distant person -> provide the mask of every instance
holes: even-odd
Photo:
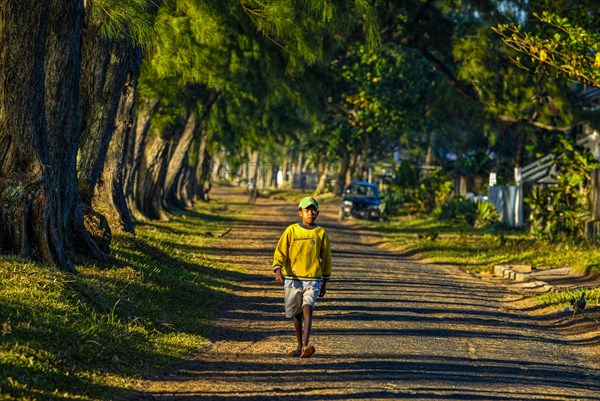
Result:
[[[293,318],[297,342],[297,348],[288,355],[296,357],[307,358],[313,355],[316,347],[309,345],[313,311],[317,297],[324,297],[326,292],[326,286],[331,274],[331,250],[328,236],[323,228],[314,224],[319,213],[317,200],[312,197],[304,197],[298,205],[298,212],[301,222],[288,226],[279,240],[274,253],[273,268],[276,282],[284,284],[285,296],[285,312],[287,318]]]

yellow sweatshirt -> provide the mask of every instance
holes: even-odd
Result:
[[[309,280],[316,280],[320,279],[329,280],[331,273],[331,252],[329,239],[325,231],[322,227],[318,226],[312,229],[305,228],[299,224],[289,225],[280,238],[274,253],[273,270],[281,266],[283,276],[288,279]]]

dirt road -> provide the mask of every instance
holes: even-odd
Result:
[[[238,221],[218,251],[227,260],[244,264],[247,269],[246,280],[224,306],[211,333],[212,347],[169,375],[146,382],[147,391],[142,397],[149,400],[363,400],[367,399],[478,400],[570,399],[600,400],[600,371],[598,362],[585,353],[576,341],[569,341],[535,317],[514,309],[512,302],[517,296],[492,283],[475,278],[453,267],[424,265],[369,244],[376,236],[336,222],[334,206],[323,208],[317,222],[327,230],[332,241],[334,268],[327,296],[317,303],[312,340],[317,352],[311,359],[290,358],[286,353],[296,346],[292,322],[284,318],[282,305],[283,289],[274,282],[270,267],[273,249],[282,230],[297,218],[295,205],[260,198],[252,221]],[[224,190],[216,196],[240,200]]]

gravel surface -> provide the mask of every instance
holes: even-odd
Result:
[[[584,346],[597,339],[566,337],[546,319],[519,306],[522,297],[505,289],[500,283],[475,277],[452,266],[428,265],[376,247],[377,235],[336,220],[336,205],[323,206],[317,223],[326,228],[331,240],[333,252],[333,273],[326,297],[318,301],[315,311],[311,341],[317,350],[311,359],[292,358],[286,354],[296,346],[293,325],[283,314],[283,288],[275,283],[270,267],[273,250],[284,228],[297,220],[296,204],[259,198],[252,221],[236,221],[216,252],[229,261],[243,264],[247,270],[246,279],[223,306],[210,335],[212,345],[194,358],[162,376],[145,382],[141,400],[375,400],[379,399],[458,400],[600,400],[600,367],[597,359]],[[237,202],[244,199],[221,188],[215,196]]]

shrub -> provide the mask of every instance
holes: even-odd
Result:
[[[477,203],[468,200],[460,196],[458,197],[454,197],[449,201],[443,204],[440,210],[439,219],[445,221],[452,221],[458,223],[472,225],[475,223],[478,214],[477,211]]]
[[[452,191],[452,182],[448,176],[441,170],[435,170],[423,176],[419,166],[407,161],[403,161],[394,167],[394,177],[390,184],[389,188],[383,192],[382,196],[385,206],[385,211],[386,215],[397,215],[403,212],[410,214],[426,214],[431,213],[445,203]]]
[[[589,151],[564,138],[560,139],[553,151],[555,166],[557,172],[555,176],[556,184],[533,188],[531,195],[524,200],[531,206],[530,220],[532,232],[539,237],[553,241],[580,238],[584,233],[584,224],[590,215],[589,209],[590,183],[591,171],[598,166],[598,162],[593,157]]]
[[[399,215],[401,210],[404,202],[404,198],[400,192],[387,188],[382,195],[382,205],[381,209],[382,215],[386,216]]]
[[[489,202],[481,201],[476,203],[477,209],[474,225],[477,228],[489,227],[494,225],[500,221],[500,215],[496,209],[495,205]]]

